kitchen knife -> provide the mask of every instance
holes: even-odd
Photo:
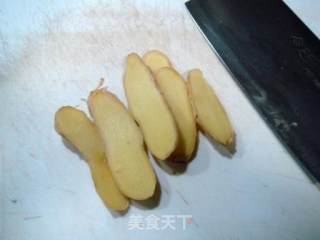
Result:
[[[276,0],[192,0],[186,3],[187,8],[216,53],[231,74],[237,81],[250,100],[265,120],[295,158],[300,160],[303,166],[319,181],[320,177],[320,142],[319,138],[320,130],[320,45],[319,40],[291,10],[282,1]]]

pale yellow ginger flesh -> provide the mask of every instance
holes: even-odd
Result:
[[[142,130],[146,144],[153,155],[157,158],[161,160],[168,158],[175,149],[178,137],[176,125],[172,115],[163,97],[157,88],[156,84],[150,71],[137,54],[133,53],[128,55],[124,80],[124,86],[128,103],[129,109],[138,123]]]
[[[173,68],[169,67],[164,67],[159,70],[155,75],[156,82],[160,91],[164,97],[172,113],[177,124],[179,138],[177,148],[175,152],[176,155],[186,157],[186,159],[191,156],[193,152],[195,147],[197,134],[196,123],[193,112],[190,100],[188,94],[186,83],[180,75]]]
[[[139,128],[130,114],[122,103],[118,100],[116,96],[109,92],[104,90],[95,90],[89,95],[88,103],[90,112],[98,129],[99,133],[102,138],[108,163],[113,176],[121,192],[128,197],[137,200],[143,200],[152,196],[155,190],[156,182],[156,178],[143,144],[143,137]]]
[[[188,86],[193,103],[195,109],[197,122],[203,131],[219,143],[224,145],[230,148],[234,143],[234,132],[232,128],[231,124],[225,111],[222,105],[213,90],[205,80],[201,71],[196,69],[189,72],[188,77]]]
[[[160,69],[164,67],[171,67],[171,63],[168,57],[163,53],[157,50],[151,50],[144,54],[143,59],[144,63],[150,68],[153,73],[155,73]]]
[[[101,139],[95,126],[85,113],[70,106],[59,108],[55,115],[55,127],[58,133],[71,143],[72,145],[76,147],[86,160],[90,168],[95,187],[97,192],[107,207],[119,211],[127,209],[129,205],[129,201],[119,190],[112,176],[106,161],[105,157],[103,144]]]

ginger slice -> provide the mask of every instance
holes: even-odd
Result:
[[[164,67],[157,71],[155,75],[156,82],[170,109],[177,124],[178,131],[179,137],[177,148],[175,154],[179,156],[183,156],[187,159],[191,156],[193,152],[195,147],[197,134],[196,123],[188,93],[185,81],[183,79],[173,68],[169,67]]]
[[[109,166],[113,176],[121,192],[128,197],[137,200],[143,200],[152,196],[155,190],[156,182],[155,174],[144,148],[142,133],[132,117],[125,107],[115,95],[107,91],[98,89],[90,93],[88,100],[89,109],[103,141],[106,155]]]
[[[89,165],[96,190],[98,194],[108,208],[120,211],[127,209],[129,205],[129,201],[119,190],[112,176],[106,161],[105,157],[103,144],[101,139],[95,126],[85,113],[70,106],[65,106],[58,110],[55,115],[55,127],[58,133],[78,149],[78,150],[84,157]]]
[[[177,142],[177,129],[172,115],[163,97],[157,88],[156,84],[150,71],[137,54],[133,53],[128,55],[125,75],[124,80],[124,86],[128,103],[129,109],[138,123],[142,130],[146,144],[153,155],[157,158],[161,160],[168,158],[175,149]]]
[[[143,60],[145,64],[149,67],[154,74],[160,69],[164,67],[171,67],[171,63],[168,57],[163,53],[157,50],[153,50],[149,51],[143,55]]]
[[[188,73],[188,89],[192,98],[196,114],[197,122],[203,131],[219,143],[228,147],[233,147],[234,143],[234,137],[235,135],[228,117],[222,105],[213,90],[205,80],[201,71],[196,68]]]

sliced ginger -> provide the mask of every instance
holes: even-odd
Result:
[[[124,80],[124,86],[128,102],[129,108],[135,119],[138,123],[142,130],[146,144],[154,156],[161,160],[168,158],[175,149],[178,136],[175,122],[167,104],[158,90],[152,75],[151,73],[140,57],[137,54],[133,53],[128,55],[125,75]]]
[[[212,89],[205,80],[201,71],[196,69],[189,72],[188,77],[188,86],[193,103],[195,109],[197,122],[204,132],[221,144],[225,145],[227,147],[232,147],[234,144],[234,132],[232,128],[231,124],[225,111],[222,105]]]
[[[112,176],[109,168],[105,159],[104,148],[101,139],[95,126],[87,116],[81,111],[69,106],[59,108],[55,115],[55,125],[57,132],[61,135],[73,145],[74,145],[87,161],[91,171],[91,173],[95,186],[97,192],[107,207],[119,211],[127,209],[129,205],[129,201],[119,190]]]
[[[150,162],[144,148],[142,135],[139,128],[130,114],[122,103],[112,93],[102,90],[96,90],[90,93],[88,101],[90,112],[92,116],[104,143],[105,151],[110,169],[115,180],[121,192],[131,199],[140,200],[146,199],[152,196],[154,192],[156,184],[156,178]]]
[[[186,157],[187,160],[191,155],[195,147],[197,134],[196,123],[187,90],[186,83],[179,74],[173,68],[169,67],[164,67],[157,71],[155,78],[159,88],[167,103],[172,113],[177,124],[178,132],[179,136],[178,145],[175,153],[176,155]]]
[[[149,67],[154,74],[160,69],[164,67],[171,67],[171,63],[168,57],[163,53],[157,50],[151,50],[144,54],[143,59],[144,63]]]

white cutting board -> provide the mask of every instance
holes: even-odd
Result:
[[[53,1],[40,1],[1,1],[0,6],[0,179],[0,240],[32,240],[53,239],[57,240],[118,239],[229,239],[320,239],[320,193],[304,172],[269,130],[204,40],[186,11],[183,1]],[[201,135],[197,155],[183,174],[173,175],[163,170],[151,159],[158,176],[162,192],[158,206],[148,207],[134,202],[126,215],[120,216],[105,208],[96,193],[86,163],[66,147],[53,127],[54,112],[63,105],[72,105],[87,112],[85,99],[101,78],[105,78],[106,86],[125,102],[122,80],[126,55],[133,51],[141,54],[150,49],[159,49],[169,56],[177,70],[185,75],[188,70],[196,67],[201,69],[226,108],[237,134],[237,151],[231,159],[223,155]],[[319,17],[320,3],[316,1],[291,0],[287,1],[316,34],[320,35]],[[152,216],[161,220],[157,227],[164,227],[166,215],[171,215],[175,229],[147,230]],[[143,228],[130,230],[136,220],[146,224]],[[192,215],[183,229],[181,216]]]

